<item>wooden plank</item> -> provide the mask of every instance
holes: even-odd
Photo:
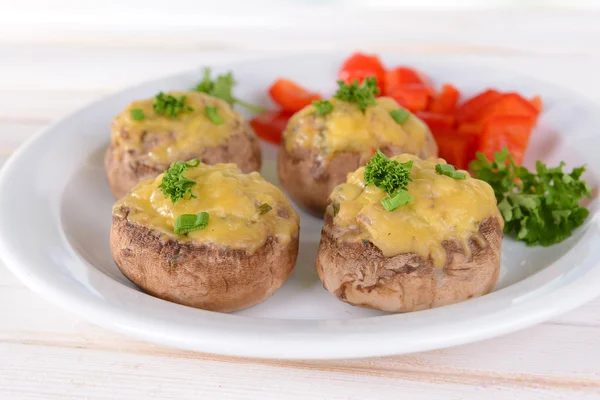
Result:
[[[23,287],[3,287],[0,294],[0,344],[25,344],[36,346],[67,348],[83,348],[104,352],[139,355],[149,354],[157,357],[208,360],[277,366],[295,369],[308,369],[378,376],[427,382],[432,380],[432,373],[437,382],[452,384],[465,383],[476,385],[481,381],[495,382],[499,385],[519,387],[541,387],[545,385],[563,390],[583,389],[600,393],[600,377],[596,361],[600,355],[597,339],[600,334],[600,326],[576,326],[556,324],[546,324],[491,340],[437,351],[401,356],[358,360],[336,361],[270,361],[217,356],[173,349],[131,339],[93,326],[66,312],[55,307]]]
[[[0,344],[0,393],[11,399],[59,399],[72,398],[128,400],[133,398],[188,399],[208,398],[215,399],[242,399],[255,397],[281,399],[327,398],[332,399],[379,399],[388,397],[418,399],[474,398],[505,399],[523,398],[532,399],[597,398],[598,391],[583,386],[565,387],[555,385],[556,381],[540,377],[529,386],[513,386],[492,376],[481,376],[470,382],[450,382],[436,371],[426,372],[419,376],[410,373],[390,376],[387,371],[351,369],[342,371],[314,368],[281,368],[281,364],[247,363],[236,360],[215,361],[198,357],[186,358],[160,357],[148,354],[127,354],[86,349],[48,347],[44,346]],[[458,373],[455,379],[462,380]]]

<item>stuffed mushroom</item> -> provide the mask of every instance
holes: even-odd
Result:
[[[256,172],[244,175],[235,164],[218,164],[211,166],[193,160],[189,162],[176,162],[163,174],[141,183],[114,205],[110,238],[110,247],[115,262],[126,277],[146,292],[159,298],[185,305],[212,311],[231,312],[257,304],[272,295],[290,276],[298,253],[299,217],[287,199],[277,187],[266,181]]]
[[[499,276],[501,242],[503,234],[503,220],[498,210],[493,190],[487,183],[471,177],[464,171],[456,171],[441,159],[431,158],[422,160],[413,155],[401,155],[388,159],[379,152],[367,165],[348,175],[347,182],[334,188],[327,208],[317,261],[317,270],[324,287],[342,301],[358,306],[393,312],[406,312],[442,306],[484,295],[492,290]]]
[[[171,92],[167,94],[161,93],[154,98],[132,102],[127,108],[114,118],[111,127],[111,142],[105,153],[104,164],[110,188],[116,198],[120,198],[138,183],[147,179],[155,177],[167,168],[173,162],[197,158],[206,164],[227,163],[236,163],[243,172],[258,171],[261,166],[261,156],[259,142],[247,121],[228,104],[220,99],[198,92]]]
[[[284,133],[278,160],[278,171],[281,184],[296,204],[317,216],[322,216],[328,203],[328,197],[335,186],[345,181],[347,174],[364,165],[378,148],[388,156],[404,153],[410,153],[422,157],[437,156],[437,146],[426,124],[410,112],[400,107],[396,101],[390,98],[373,98],[372,104],[361,109],[359,104],[332,97],[323,107],[318,103],[308,106],[294,115],[290,120]]]

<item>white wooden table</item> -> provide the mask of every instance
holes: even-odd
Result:
[[[423,399],[600,399],[600,299],[542,325],[492,340],[439,351],[386,358],[330,362],[294,361],[266,361],[215,356],[176,350],[141,342],[100,329],[50,304],[23,286],[4,267],[0,267],[0,400],[41,399],[238,399],[261,398],[288,399],[376,399],[380,398]],[[410,13],[405,11],[360,13],[350,9],[329,26],[333,33],[323,33],[322,20],[335,14],[326,7],[308,25],[294,24],[292,18],[253,20],[260,12],[241,11],[227,28],[218,27],[217,21],[227,19],[215,9],[201,16],[213,24],[199,26],[196,21],[202,14],[177,10],[180,24],[172,24],[157,32],[158,11],[131,25],[124,18],[102,23],[102,14],[108,11],[99,7],[95,18],[77,9],[74,16],[53,12],[37,7],[33,19],[22,20],[25,10],[3,10],[0,15],[0,154],[4,161],[18,145],[32,134],[80,106],[113,91],[144,80],[191,67],[253,57],[263,53],[362,48],[427,55],[440,53],[520,71],[569,87],[600,102],[600,36],[599,15],[588,12],[536,13]],[[310,12],[300,8],[295,14],[300,21]],[[363,22],[361,35],[352,28]]]

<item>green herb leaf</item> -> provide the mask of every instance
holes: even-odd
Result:
[[[322,116],[327,114],[333,110],[333,105],[327,100],[321,100],[317,101],[313,101],[313,103],[312,103],[316,110],[317,114],[317,115]]]
[[[224,121],[222,117],[218,114],[218,108],[215,106],[211,106],[207,105],[206,107],[205,105],[205,112],[207,116],[211,121],[212,123],[216,125],[220,125],[224,123]]]
[[[391,116],[398,124],[402,124],[407,121],[410,116],[410,112],[402,108],[398,108],[398,109],[390,111]]]
[[[190,198],[196,198],[196,196],[191,193],[192,188],[196,183],[195,181],[184,176],[183,174],[187,169],[198,166],[200,162],[198,159],[194,159],[187,162],[174,162],[169,169],[165,171],[162,181],[159,187],[166,198],[170,198],[173,204],[190,193]]]
[[[337,82],[339,87],[334,97],[344,101],[357,104],[357,105],[362,112],[369,106],[376,104],[375,96],[379,94],[379,89],[377,86],[377,81],[375,77],[366,77],[360,85],[356,79],[349,85],[340,80]]]
[[[211,72],[210,68],[204,68],[203,79],[196,86],[194,90],[216,97],[226,102],[232,106],[237,104],[253,112],[257,113],[266,112],[264,108],[257,106],[234,97],[232,91],[236,83],[231,72],[222,75],[218,75],[214,80],[211,77]]]
[[[462,172],[456,171],[454,166],[450,164],[437,164],[435,167],[436,173],[450,177],[458,180],[462,180],[466,179],[466,174]]]
[[[178,216],[175,222],[174,228],[174,232],[181,235],[186,234],[192,231],[204,229],[208,224],[209,218],[209,214],[206,212],[201,212],[197,214],[183,214]]]
[[[364,174],[365,184],[372,184],[386,191],[386,193],[391,194],[398,190],[405,190],[411,180],[410,173],[413,163],[412,161],[401,163],[395,160],[390,159],[379,150],[377,152],[366,165]]]
[[[258,208],[259,214],[262,215],[266,214],[267,213],[272,210],[272,207],[267,203],[262,203]]]
[[[388,212],[390,212],[396,209],[401,206],[413,201],[412,196],[405,190],[401,190],[392,195],[391,195],[381,200],[381,203]]]
[[[332,206],[333,210],[333,215],[335,218],[339,212],[340,208],[340,204],[336,202],[333,202]]]
[[[154,99],[153,109],[157,114],[166,116],[172,119],[176,119],[180,113],[193,111],[193,108],[189,107],[185,103],[186,96],[184,95],[177,97],[160,92]]]
[[[560,163],[558,167],[550,168],[540,161],[537,161],[535,173],[515,164],[506,147],[500,152],[496,152],[493,161],[488,160],[482,153],[477,153],[477,160],[470,164],[471,170],[480,178],[491,185],[498,201],[498,207],[505,221],[504,231],[531,245],[549,246],[558,243],[571,236],[573,230],[582,225],[589,212],[586,208],[579,206],[579,199],[591,196],[591,190],[581,178],[584,167],[575,168],[571,173],[563,172],[564,163]]]
[[[131,109],[130,111],[130,115],[132,119],[137,121],[145,119],[145,114],[142,109]]]

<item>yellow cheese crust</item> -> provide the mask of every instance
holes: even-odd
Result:
[[[295,147],[316,148],[326,157],[330,157],[339,152],[351,152],[371,155],[374,149],[390,146],[398,146],[408,153],[420,154],[429,144],[431,134],[426,124],[412,114],[401,124],[397,123],[390,115],[390,111],[401,108],[396,101],[390,98],[382,97],[376,99],[376,104],[361,111],[356,104],[347,102],[334,98],[329,100],[333,106],[333,110],[322,116],[318,115],[314,106],[310,105],[297,113],[291,118],[284,133],[286,149],[291,152]]]
[[[337,214],[334,218],[334,223],[340,228],[340,238],[349,241],[369,241],[379,248],[386,257],[413,252],[425,259],[431,258],[436,267],[442,267],[446,262],[446,253],[442,245],[442,241],[454,241],[461,244],[466,254],[470,255],[469,239],[477,237],[480,223],[488,217],[495,217],[503,227],[503,220],[498,210],[493,189],[486,182],[472,178],[465,170],[466,180],[458,180],[435,172],[436,163],[445,163],[444,159],[432,158],[422,160],[412,155],[404,154],[391,158],[401,162],[414,161],[411,171],[412,182],[408,183],[408,192],[413,197],[413,201],[389,213],[379,202],[388,196],[385,191],[373,185],[364,186],[364,166],[349,174],[347,182],[336,187],[330,196],[330,201],[334,203]],[[333,212],[334,207],[329,207],[329,212]]]
[[[129,209],[128,220],[134,222],[159,231],[172,238],[182,241],[190,241],[245,250],[251,254],[264,245],[270,236],[275,237],[281,245],[286,246],[299,229],[299,216],[279,188],[266,181],[256,172],[244,175],[235,164],[218,164],[210,166],[201,163],[199,166],[186,170],[183,175],[197,182],[192,188],[192,194],[197,197],[191,199],[189,195],[174,204],[166,198],[159,187],[162,181],[163,174],[139,184],[113,206],[113,215],[121,215],[124,208]],[[207,227],[184,235],[175,235],[174,230],[174,222],[180,214],[196,214],[201,212],[209,212],[209,221]],[[271,205],[272,210],[262,215],[257,208],[264,203]]]
[[[194,110],[181,113],[175,119],[155,113],[153,109],[154,98],[135,101],[114,118],[111,127],[111,144],[114,152],[134,151],[144,153],[146,158],[157,164],[169,164],[175,161],[189,158],[189,154],[196,154],[209,147],[217,146],[226,142],[234,131],[240,127],[245,122],[242,116],[233,110],[231,106],[224,101],[200,92],[168,92],[175,97],[186,96],[185,104]],[[220,125],[215,124],[206,116],[205,106],[215,106],[224,122]],[[146,117],[142,120],[134,120],[130,114],[132,109],[141,109]]]

